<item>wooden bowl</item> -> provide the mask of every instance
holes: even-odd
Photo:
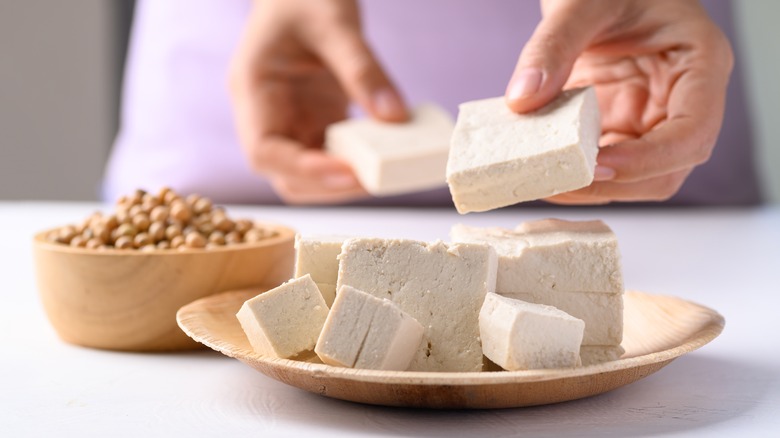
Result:
[[[61,338],[70,343],[96,348],[132,351],[155,351],[192,349],[201,347],[178,328],[175,317],[177,310],[187,303],[218,292],[261,285],[273,287],[292,277],[294,260],[294,230],[282,226],[268,225],[279,232],[277,236],[255,243],[248,243],[213,249],[147,252],[132,250],[94,250],[74,247],[48,242],[45,238],[49,231],[41,232],[34,237],[34,252],[37,282],[41,300],[51,323]]]
[[[260,290],[230,292],[202,299],[185,306],[177,314],[178,323],[190,337],[226,355],[241,360],[264,374],[287,384],[329,397],[363,403],[392,406],[436,408],[500,408],[530,406],[573,400],[606,392],[641,379],[657,371],[679,356],[701,347],[719,335],[724,327],[724,319],[720,314],[703,306],[673,297],[626,292],[624,306],[624,355],[620,360],[578,368],[522,371],[470,372],[397,372],[349,369],[322,364],[312,355],[295,360],[266,357],[254,353],[235,316],[244,301],[260,292]]]

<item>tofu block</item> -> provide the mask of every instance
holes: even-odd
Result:
[[[583,345],[607,345],[616,346],[622,342],[623,330],[623,294],[581,293],[574,293],[562,291],[542,291],[530,293],[499,293],[503,296],[532,303],[552,306],[561,310],[576,318],[583,320],[585,325]]]
[[[478,324],[479,314],[485,295],[495,287],[496,257],[494,250],[486,244],[446,244],[441,242],[429,243],[407,240],[369,239],[349,239],[344,243],[340,257],[338,287],[348,285],[380,298],[388,298],[418,321],[425,329],[422,342],[409,368],[414,371],[480,371],[483,366]]]
[[[309,274],[317,285],[327,305],[331,306],[335,297],[338,268],[338,256],[341,251],[341,246],[348,236],[327,235],[319,236],[305,236],[297,234],[295,240],[296,257],[294,278],[300,277]]]
[[[577,366],[580,362],[579,354],[585,323],[554,307],[529,303],[491,293],[486,297],[479,315],[479,325],[483,351],[486,357],[506,370],[523,370],[553,368],[569,368]]]
[[[600,116],[595,92],[592,87],[565,91],[548,105],[534,112],[522,115],[512,112],[501,97],[461,103],[452,139],[446,175],[455,206],[460,213],[486,211],[526,201],[543,198],[588,186],[593,180],[600,130]]]
[[[583,366],[593,365],[605,362],[617,360],[626,352],[621,346],[584,345],[580,347],[580,355]],[[587,328],[587,322],[586,324],[586,330]]]
[[[261,355],[290,358],[304,351],[313,349],[327,317],[328,309],[316,285],[309,275],[291,280],[275,288],[246,301],[236,315],[255,352]]]
[[[422,325],[392,302],[386,299],[381,299],[344,284],[340,290],[326,321],[315,347],[315,352],[324,363],[338,366],[362,369],[391,370],[402,371],[407,369],[420,345],[424,330]]]
[[[386,196],[429,189],[445,185],[445,174],[449,150],[449,144],[453,129],[452,117],[443,108],[430,104],[424,104],[413,110],[409,121],[402,123],[391,123],[368,119],[350,119],[330,125],[327,129],[325,143],[328,152],[345,160],[351,165],[364,188],[373,196]]]
[[[575,222],[553,219],[545,219],[521,224],[514,230],[499,228],[480,228],[463,225],[454,225],[451,230],[451,239],[455,242],[487,243],[494,247],[499,256],[496,293],[544,292],[563,291],[614,294],[622,293],[624,288],[617,238],[610,228],[600,220]]]

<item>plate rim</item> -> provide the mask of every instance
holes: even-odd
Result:
[[[225,300],[228,295],[243,295],[250,292],[246,290],[224,292],[196,300],[180,308],[176,316],[177,324],[192,339],[226,356],[248,363],[258,363],[275,368],[281,368],[289,372],[308,373],[314,378],[323,377],[369,383],[412,385],[453,385],[457,386],[513,384],[550,381],[571,378],[576,378],[667,363],[683,355],[696,350],[709,343],[721,334],[725,326],[725,319],[722,314],[708,307],[692,301],[669,295],[653,294],[628,289],[625,293],[679,300],[697,307],[708,313],[711,317],[706,324],[684,342],[671,348],[638,356],[575,368],[513,371],[463,372],[401,371],[370,370],[339,367],[318,363],[264,356],[243,348],[229,349],[207,336],[200,336],[190,325],[189,315],[192,310]],[[252,292],[259,293],[266,291],[260,288],[253,288]]]

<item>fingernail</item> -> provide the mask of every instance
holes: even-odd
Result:
[[[376,112],[377,116],[384,120],[399,121],[405,120],[407,117],[403,103],[398,95],[394,91],[387,89],[383,89],[376,92],[373,97],[374,112]]]
[[[614,179],[616,173],[614,169],[605,166],[597,165],[594,171],[594,181],[606,181]]]
[[[358,185],[356,178],[350,174],[333,174],[324,176],[322,181],[324,185],[331,189],[345,189],[354,187]]]
[[[507,95],[508,100],[517,100],[524,99],[535,94],[541,87],[543,77],[542,70],[535,68],[525,68],[511,79]]]

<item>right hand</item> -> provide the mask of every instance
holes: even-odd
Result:
[[[242,39],[232,61],[230,76],[232,102],[240,142],[252,169],[268,178],[279,196],[287,203],[302,204],[340,203],[367,196],[348,164],[323,152],[325,126],[345,118],[349,101],[354,101],[372,117],[386,121],[405,121],[408,114],[402,99],[362,37],[358,9],[354,0],[256,0],[247,22]]]
[[[733,64],[730,42],[710,18],[698,0],[624,0],[620,1],[542,0],[543,18],[523,50],[507,90],[507,102],[512,110],[522,113],[536,109],[553,99],[561,89],[593,84],[599,101],[602,129],[594,183],[587,187],[547,198],[550,202],[566,204],[601,204],[617,201],[662,201],[674,196],[695,167],[707,161],[715,145],[724,115],[728,82]]]

